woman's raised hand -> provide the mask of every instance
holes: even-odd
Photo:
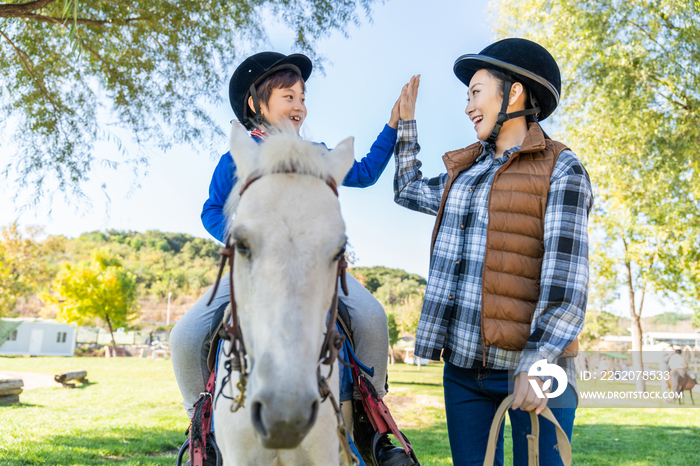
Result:
[[[411,77],[410,81],[403,87],[400,99],[399,114],[401,120],[415,120],[415,107],[420,80],[420,75],[416,75]]]

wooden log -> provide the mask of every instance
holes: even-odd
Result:
[[[0,405],[19,404],[19,395],[8,395],[6,396],[0,396]]]
[[[22,393],[24,389],[20,388],[15,388],[17,389],[5,389],[1,391],[0,392],[0,396],[18,395]]]
[[[0,396],[13,395],[19,395],[22,391],[23,383],[22,379],[0,379]]]
[[[79,371],[71,371],[62,373],[54,376],[54,380],[57,382],[65,385],[69,382],[77,380],[82,383],[87,383],[87,371],[83,371],[77,370]]]

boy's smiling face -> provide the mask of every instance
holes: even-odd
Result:
[[[270,95],[267,105],[261,102],[261,112],[266,121],[273,126],[280,128],[288,127],[290,122],[298,134],[307,114],[303,82],[300,78],[295,84],[290,87],[278,88],[273,89]]]

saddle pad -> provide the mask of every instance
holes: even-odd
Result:
[[[225,322],[228,322],[231,318],[230,303],[223,303],[214,313],[214,316],[212,322],[213,333],[211,337],[207,360],[207,365],[210,372],[215,372],[217,356],[220,338],[219,333]]]

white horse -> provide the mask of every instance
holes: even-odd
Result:
[[[236,124],[231,134],[231,154],[236,164],[238,181],[227,204],[231,242],[235,249],[233,277],[235,301],[249,366],[244,406],[233,413],[231,401],[223,396],[238,395],[239,372],[233,371],[229,381],[223,383],[227,373],[223,354],[218,362],[214,414],[216,437],[226,466],[253,465],[336,465],[340,462],[336,415],[329,399],[321,404],[317,377],[317,367],[326,328],[326,318],[336,290],[338,263],[346,244],[345,227],[333,185],[339,186],[353,163],[353,140],[349,137],[330,152],[323,147],[300,139],[296,134],[283,133],[272,135],[261,145],[254,141]],[[339,391],[338,366],[328,382],[337,401]],[[225,340],[224,351],[229,352],[231,343]],[[246,192],[239,196],[242,185]]]

